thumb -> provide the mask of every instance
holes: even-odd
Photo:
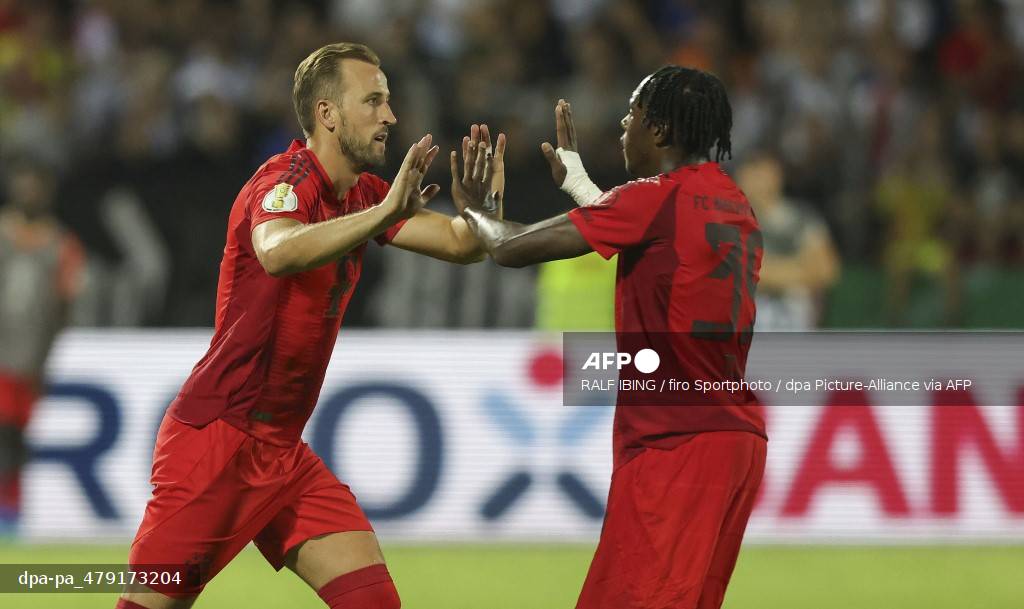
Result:
[[[557,156],[554,148],[549,142],[545,142],[541,144],[541,149],[542,153],[549,163],[553,165],[558,164],[562,164],[560,160]]]

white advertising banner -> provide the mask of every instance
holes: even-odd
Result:
[[[611,407],[562,407],[562,337],[528,332],[343,331],[304,439],[355,492],[381,536],[393,542],[441,540],[595,541],[598,536],[611,467]],[[942,391],[920,391],[908,404],[882,391],[864,391],[852,407],[848,392],[809,389],[798,406],[785,406],[778,394],[765,393],[770,438],[768,463],[761,496],[748,530],[749,541],[842,542],[1024,542],[1024,374],[986,377],[987,361],[979,355],[973,369],[953,369],[943,357],[917,358],[915,375],[985,379],[966,390],[971,404],[945,405]],[[49,394],[39,403],[28,433],[33,455],[25,473],[23,536],[36,540],[123,540],[133,535],[148,496],[152,446],[162,413],[208,344],[210,331],[75,331],[63,335],[49,363]],[[893,375],[886,358],[853,356],[813,345],[804,357],[821,369],[781,370],[792,344],[755,339],[747,376],[826,378],[840,371],[867,379]],[[898,353],[907,345],[901,336],[872,336],[869,350]],[[985,338],[977,335],[975,348],[984,352]]]

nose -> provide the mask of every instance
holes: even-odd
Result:
[[[389,104],[385,104],[384,110],[385,110],[382,122],[387,125],[395,125],[398,121]]]
[[[627,122],[628,116],[624,116],[620,121],[620,125],[624,131],[627,127]]]

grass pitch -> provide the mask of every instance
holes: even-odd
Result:
[[[725,601],[725,609],[1024,609],[1024,546],[969,547],[961,546],[892,547],[746,546],[742,553]],[[383,547],[406,609],[572,609],[594,547],[574,545],[428,545]],[[323,603],[298,578],[288,572],[275,573],[251,546],[211,583],[194,607],[201,609],[240,607],[263,608],[322,609]],[[126,546],[40,546],[0,545],[0,563],[73,563],[116,564],[125,562]],[[115,602],[115,594],[0,594],[0,607],[7,609],[111,609]]]

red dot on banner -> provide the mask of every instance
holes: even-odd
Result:
[[[563,377],[563,360],[561,354],[554,350],[546,350],[535,354],[530,361],[529,366],[529,375],[534,384],[545,387],[550,387],[559,384]]]

